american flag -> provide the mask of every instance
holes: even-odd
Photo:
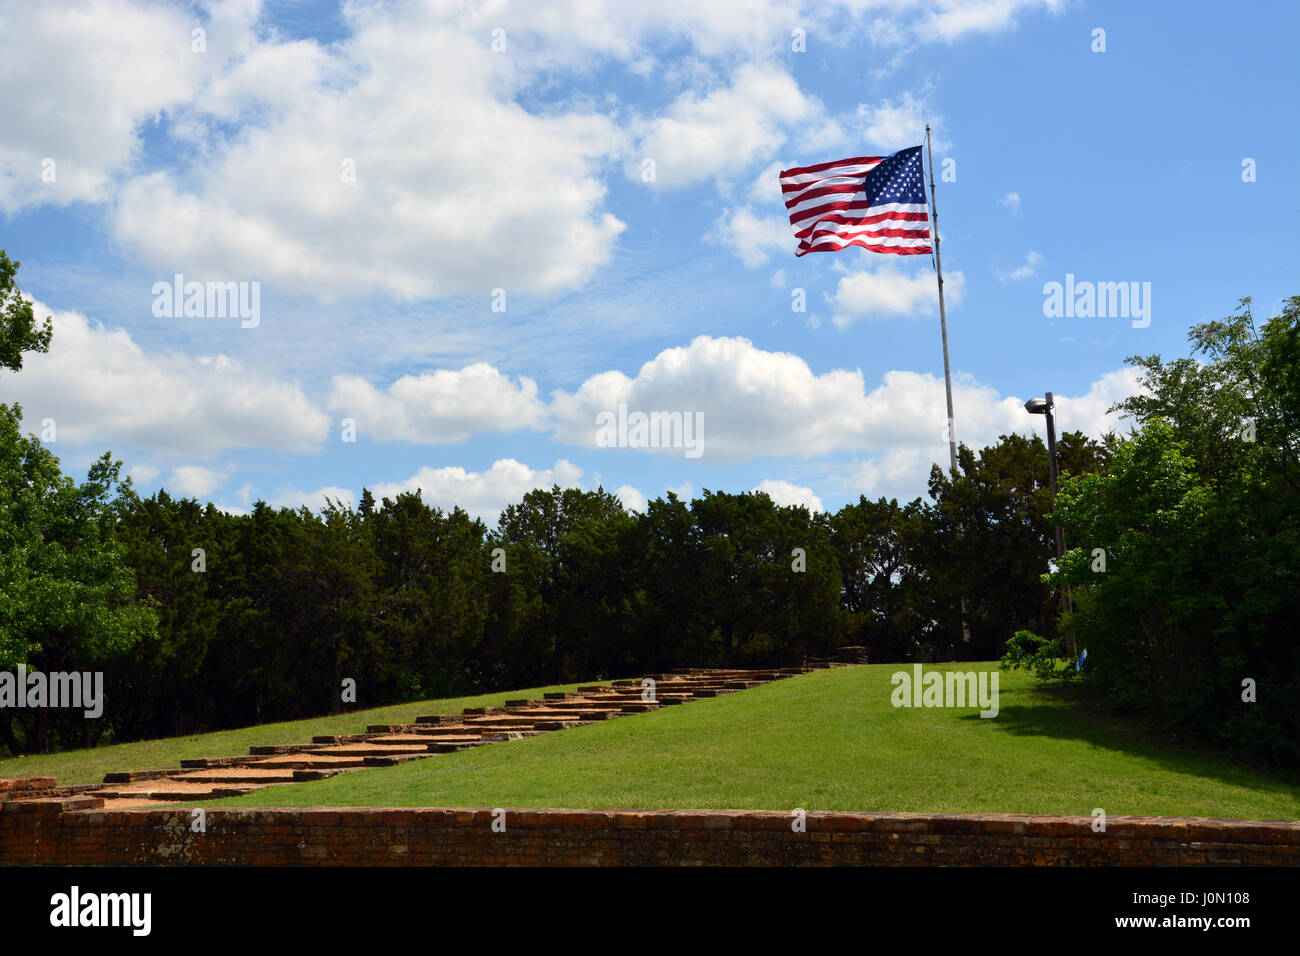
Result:
[[[915,146],[886,157],[858,157],[781,171],[780,180],[793,231],[800,242],[797,257],[813,251],[836,251],[855,244],[873,252],[903,255],[931,253],[929,221],[923,178],[921,146]]]

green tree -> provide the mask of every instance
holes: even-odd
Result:
[[[1130,358],[1140,370],[1143,392],[1116,405],[1138,421],[1133,436],[1116,444],[1109,473],[1070,478],[1062,487],[1054,520],[1064,525],[1074,547],[1052,581],[1075,587],[1077,610],[1070,623],[1089,654],[1085,672],[1116,704],[1184,732],[1219,737],[1264,762],[1300,765],[1300,650],[1293,625],[1300,613],[1300,474],[1297,470],[1300,398],[1300,298],[1292,298],[1262,330],[1256,329],[1247,299],[1229,319],[1195,325],[1188,335],[1197,359]],[[1254,701],[1248,700],[1247,684],[1256,688]]]
[[[12,669],[20,664],[42,672],[101,669],[153,633],[157,621],[150,611],[135,602],[135,578],[113,533],[122,498],[130,494],[129,480],[120,480],[121,464],[106,454],[91,465],[86,482],[78,484],[61,473],[58,459],[33,436],[21,434],[21,408],[0,404],[0,668]],[[93,736],[80,713],[54,712],[42,707],[28,713],[6,708],[0,712],[0,734],[11,749],[49,750],[53,723],[70,734],[80,727],[80,737]]]
[[[4,249],[0,249],[0,368],[6,368],[16,372],[22,369],[22,353],[26,351],[48,352],[52,334],[51,320],[47,317],[43,324],[37,324],[31,300],[24,298],[14,280],[20,263],[9,259]]]

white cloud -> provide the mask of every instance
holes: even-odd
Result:
[[[631,411],[703,413],[701,457],[711,462],[740,461],[757,456],[816,455],[853,441],[860,430],[864,383],[860,371],[833,370],[816,376],[800,356],[757,349],[748,339],[698,336],[689,346],[667,349],[642,366],[635,379],[613,370],[590,377],[572,394],[559,390],[553,393],[552,412],[557,423],[556,438],[575,445],[595,445],[597,414],[625,405]]]
[[[860,370],[833,369],[816,375],[799,355],[761,350],[745,339],[699,336],[685,347],[666,349],[642,366],[635,378],[614,370],[591,376],[573,393],[554,391],[551,408],[558,440],[588,447],[595,446],[595,416],[625,403],[629,411],[702,413],[703,421],[702,460],[712,464],[766,457],[821,456],[838,450],[872,448],[878,454],[864,465],[857,483],[866,488],[910,474],[922,484],[930,461],[947,460],[946,403],[943,379],[932,374],[902,370],[888,371],[870,391]],[[958,439],[975,448],[995,441],[1001,433],[1029,433],[1041,422],[1024,413],[1022,398],[1001,395],[994,387],[957,373],[952,383]],[[1135,379],[1129,370],[1103,375],[1085,396],[1059,398],[1061,430],[1082,430],[1096,437],[1106,429],[1105,407],[1136,390]]]
[[[271,497],[267,502],[271,507],[296,509],[305,506],[314,511],[320,511],[327,505],[327,499],[342,504],[347,507],[355,507],[356,496],[352,490],[336,486],[326,486],[311,492],[303,492],[296,489],[283,489]]]
[[[1008,273],[998,272],[998,278],[1003,281],[1019,281],[1033,276],[1038,266],[1043,260],[1043,255],[1035,251],[1030,251],[1026,257],[1025,263]]]
[[[753,491],[766,493],[776,505],[784,507],[801,505],[813,512],[824,511],[821,499],[808,487],[798,486],[783,480],[768,479],[761,482]]]
[[[792,254],[798,246],[788,219],[780,216],[758,217],[748,208],[726,209],[716,221],[707,238],[732,249],[747,268],[755,268],[766,263],[772,253],[783,253]]]
[[[87,0],[77,6],[10,4],[0,14],[0,36],[11,39],[0,58],[0,77],[25,93],[0,105],[7,141],[0,149],[0,211],[83,200],[105,204],[113,236],[162,274],[181,271],[207,279],[257,279],[278,290],[329,298],[377,293],[402,298],[488,295],[493,288],[546,294],[583,286],[608,260],[624,225],[605,205],[610,170],[655,157],[659,186],[751,175],[797,132],[800,147],[818,153],[853,140],[895,147],[915,143],[929,107],[917,93],[863,107],[854,123],[832,116],[790,76],[784,64],[793,28],[805,29],[812,44],[897,47],[1013,28],[1024,9],[1059,6],[1056,0],[943,0],[894,6],[858,0],[668,0],[646,3],[343,3],[344,34],[331,42],[289,38],[266,23],[256,0],[209,4],[191,12],[164,4]],[[613,93],[577,94],[525,109],[520,99],[613,64],[652,82],[666,98],[634,115]],[[183,165],[164,168],[144,161],[144,132],[156,123],[161,135],[182,146]],[[40,182],[40,161],[48,156],[59,164],[56,183]],[[207,52],[191,50],[191,29],[207,29]],[[506,29],[507,53],[492,52],[492,30]]]
[[[917,25],[917,35],[922,37],[931,36],[951,42],[971,34],[993,34],[1015,29],[1018,24],[1018,17],[1024,10],[1042,8],[1054,12],[1064,7],[1064,0],[942,0],[931,5],[934,9]]]
[[[551,469],[533,469],[513,459],[499,459],[486,471],[475,472],[456,466],[436,468],[423,466],[416,474],[402,482],[373,484],[370,490],[377,500],[394,497],[403,492],[421,491],[422,501],[446,510],[457,506],[493,525],[506,505],[519,502],[527,492],[537,488],[548,489],[557,484],[563,487],[578,487],[583,470],[565,459],[559,459]]]
[[[771,207],[783,208],[784,202],[780,179],[781,170],[795,164],[789,164],[778,161],[772,163],[759,174],[752,183],[748,192],[748,198],[751,202],[762,204]]]
[[[225,355],[193,357],[182,353],[145,352],[123,328],[109,329],[75,312],[53,312],[37,301],[33,307],[39,316],[52,315],[54,332],[49,354],[32,353],[24,357],[23,371],[5,384],[10,396],[23,404],[27,419],[55,418],[60,441],[111,446],[123,442],[170,456],[210,458],[227,448],[256,447],[302,452],[317,450],[329,430],[328,416],[307,399],[300,386],[247,372]]]
[[[939,117],[924,98],[906,92],[896,100],[883,99],[876,105],[860,104],[857,109],[858,135],[880,152],[891,153],[907,147],[925,144],[925,123],[931,122],[933,145],[936,150],[948,149],[951,145],[942,138]]]
[[[1121,434],[1126,433],[1129,425],[1116,414],[1107,414],[1107,408],[1119,401],[1145,392],[1139,383],[1139,372],[1129,366],[1104,374],[1092,384],[1087,394],[1072,398],[1061,395],[1053,395],[1057,408],[1056,419],[1058,432],[1080,430],[1093,437],[1098,437],[1111,428]],[[1043,419],[1032,415],[1035,431],[1042,427],[1045,438],[1045,425],[1037,425]]]
[[[1012,191],[1005,194],[998,201],[999,205],[1010,209],[1014,215],[1021,215],[1022,210],[1021,205],[1021,196],[1016,192]]]
[[[834,325],[843,328],[862,318],[896,315],[909,316],[925,316],[937,314],[938,306],[937,281],[928,257],[924,257],[924,262],[909,271],[887,259],[868,271],[846,272],[839,281],[836,292],[831,300],[835,308]],[[961,303],[965,282],[962,271],[955,271],[945,275],[945,304],[950,308]]]
[[[327,407],[357,421],[358,434],[381,441],[401,440],[430,444],[460,442],[478,432],[538,428],[545,411],[537,396],[537,386],[533,380],[522,376],[516,384],[488,363],[477,363],[459,371],[439,370],[429,373],[403,376],[383,391],[357,376],[335,376]]]
[[[128,476],[137,484],[142,484],[147,485],[152,483],[161,473],[160,469],[155,467],[143,465],[135,465],[129,469]]]
[[[885,376],[886,384],[868,400],[878,412],[897,420],[897,427],[887,428],[881,423],[865,443],[879,449],[874,456],[857,460],[829,480],[854,494],[912,497],[922,492],[932,464],[937,463],[946,470],[949,466],[943,381],[933,376],[891,371]],[[1044,418],[1027,414],[1022,406],[1026,396],[1001,396],[995,388],[959,376],[954,382],[954,409],[958,441],[974,449],[992,444],[1003,434],[1037,435],[1046,440]],[[1141,391],[1136,372],[1128,367],[1103,374],[1080,396],[1055,395],[1057,432],[1080,431],[1096,440],[1109,430],[1127,431],[1120,416],[1105,412],[1113,403]]]
[[[113,180],[127,171],[140,148],[140,125],[193,97],[206,61],[190,49],[191,18],[180,9],[150,8],[118,0],[95,0],[75,5],[35,3],[5,4],[0,11],[0,88],[23,93],[6,97],[0,111],[5,136],[0,146],[0,212],[11,213],[39,203],[63,205],[78,201],[101,202],[111,198]],[[54,160],[54,182],[42,181],[43,160]]]
[[[547,292],[579,286],[607,259],[623,224],[604,209],[603,164],[624,151],[623,135],[611,117],[585,105],[530,114],[513,100],[529,78],[517,74],[520,58],[492,53],[489,30],[471,38],[457,25],[457,11],[347,6],[352,35],[330,47],[267,38],[209,86],[184,115],[187,133],[199,141],[196,164],[183,175],[161,170],[133,179],[120,190],[113,221],[115,235],[164,272],[176,267],[205,278],[256,278],[273,286],[324,298],[381,292],[401,298],[489,294],[493,288]]]
[[[670,493],[676,494],[679,499],[689,503],[694,497],[694,488],[692,482],[688,481],[684,481],[679,484],[666,486],[663,497],[666,497]]]
[[[227,476],[224,471],[197,465],[181,465],[173,469],[165,487],[177,497],[205,499],[218,487],[223,483]]]
[[[620,500],[625,508],[641,513],[645,512],[648,504],[646,496],[633,486],[624,485],[617,488],[614,493]]]
[[[746,64],[738,69],[730,85],[700,97],[693,92],[684,93],[661,117],[636,123],[637,147],[626,168],[630,178],[640,179],[643,159],[655,160],[655,187],[675,188],[746,169],[754,162],[769,155],[784,143],[789,129],[821,114],[820,102],[803,94],[795,80],[777,67]]]

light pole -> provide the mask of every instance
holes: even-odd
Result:
[[[1054,509],[1058,479],[1058,463],[1055,426],[1053,393],[1048,390],[1043,398],[1033,398],[1025,402],[1024,407],[1031,414],[1040,414],[1045,416],[1049,459],[1049,480],[1052,503]],[[1064,555],[1064,540],[1063,527],[1055,524],[1054,529],[1058,571]],[[1064,607],[1067,612],[1071,610],[1071,603],[1068,589],[1062,589],[1062,596]]]

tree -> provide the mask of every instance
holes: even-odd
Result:
[[[121,465],[106,453],[90,467],[87,480],[80,484],[62,475],[58,459],[33,436],[21,435],[21,408],[0,404],[0,668],[12,669],[20,664],[45,673],[99,668],[130,651],[136,643],[152,634],[157,623],[153,613],[135,602],[135,578],[113,533],[123,496],[131,495],[129,480],[120,480]],[[31,749],[44,752],[50,748],[52,724],[88,737],[81,713],[55,712],[40,707],[32,711],[24,738]],[[28,722],[27,714],[6,708],[0,711],[0,734],[12,751],[24,749],[14,725]]]
[[[4,249],[0,249],[0,368],[6,368],[16,372],[22,369],[22,353],[26,351],[48,352],[52,334],[51,320],[47,317],[42,325],[37,325],[33,311],[33,302],[23,297],[14,280],[20,263],[9,259]]]
[[[1293,625],[1300,613],[1300,473],[1297,469],[1300,399],[1300,298],[1293,298],[1261,331],[1255,328],[1247,299],[1229,319],[1195,325],[1189,334],[1194,352],[1207,360],[1134,357],[1128,361],[1142,370],[1143,392],[1116,405],[1139,422],[1133,436],[1117,443],[1108,473],[1069,478],[1063,483],[1053,520],[1065,526],[1074,546],[1052,582],[1074,586],[1078,605],[1070,624],[1089,653],[1086,674],[1120,707],[1147,715],[1173,730],[1216,736],[1265,762],[1300,764],[1300,652]]]
[[[832,517],[833,534],[843,580],[843,607],[853,620],[850,642],[866,644],[872,662],[901,661],[916,653],[929,627],[922,596],[927,586],[927,574],[920,551],[926,516],[920,498],[902,506],[895,500],[880,499],[873,502],[862,496],[856,504],[848,504]]]

